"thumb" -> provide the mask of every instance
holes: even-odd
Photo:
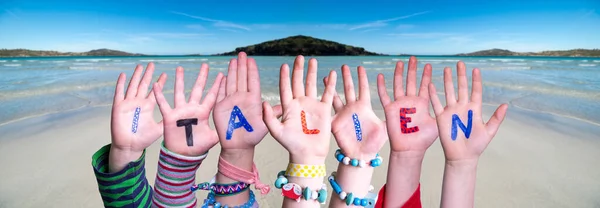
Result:
[[[489,135],[493,136],[494,137],[498,130],[505,117],[507,110],[508,106],[507,104],[503,104],[498,107],[493,115],[486,124],[486,129]]]
[[[282,106],[281,104],[277,105],[272,107],[274,115],[278,118],[281,118],[283,113]]]
[[[273,111],[275,111],[273,109],[267,101],[263,102],[263,120],[265,123],[271,134],[275,139],[279,140],[282,130],[283,127],[281,123],[277,118]]]

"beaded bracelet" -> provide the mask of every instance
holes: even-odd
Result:
[[[333,172],[331,176],[330,175],[328,179],[335,193],[339,196],[341,200],[345,202],[347,206],[350,206],[351,204],[356,206],[371,207],[375,204],[376,200],[376,197],[372,197],[373,194],[368,194],[368,197],[363,198],[355,197],[353,193],[351,192],[344,192],[340,186],[335,180],[335,176],[336,172]]]
[[[382,157],[377,154],[375,159],[370,160],[367,164],[364,160],[352,159],[346,156],[342,153],[340,149],[337,149],[335,155],[336,159],[341,163],[345,165],[350,165],[356,167],[366,167],[364,166],[369,165],[372,167],[377,167],[381,165],[383,161]]]
[[[223,184],[211,182],[206,182],[197,185],[193,185],[191,188],[191,192],[198,190],[208,190],[218,196],[229,196],[238,194],[244,191],[249,188],[250,185],[243,182],[239,182],[227,184]]]
[[[303,188],[299,185],[295,183],[288,183],[288,179],[284,176],[286,171],[281,171],[278,173],[278,177],[274,184],[277,189],[282,189],[282,194],[283,196],[296,201],[299,202],[302,197],[305,200],[317,200],[320,204],[325,204],[327,197],[327,189],[324,183],[319,191],[313,190],[311,191],[309,187]]]
[[[255,196],[252,190],[249,190],[249,201],[244,204],[237,206],[231,206],[223,205],[215,200],[215,194],[211,192],[209,193],[202,206],[202,208],[212,208],[210,207],[218,208],[222,208],[220,207],[227,208],[252,208],[257,207]]]

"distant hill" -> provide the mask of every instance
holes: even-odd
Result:
[[[101,49],[93,50],[86,52],[69,52],[47,51],[38,50],[16,49],[0,49],[0,57],[29,57],[52,56],[144,56],[144,54],[130,53],[116,50],[106,49]]]
[[[364,48],[351,46],[327,40],[320,39],[301,35],[293,36],[281,39],[272,40],[253,45],[237,48],[233,51],[215,55],[236,55],[240,52],[243,51],[250,55],[277,56],[294,56],[298,55],[315,56],[350,56],[373,55],[382,55],[368,51],[367,52]]]
[[[488,50],[484,50],[470,53],[465,53],[457,54],[457,56],[554,56],[575,57],[600,57],[600,49],[581,49],[563,50],[535,52],[514,52],[509,50],[499,49],[492,49]]]

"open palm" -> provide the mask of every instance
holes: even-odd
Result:
[[[311,161],[297,161],[300,160],[324,160],[328,153],[329,149],[331,125],[331,108],[333,97],[335,90],[336,76],[335,71],[330,71],[328,82],[321,100],[317,98],[317,59],[310,59],[306,81],[306,88],[303,84],[304,57],[298,56],[294,63],[292,83],[290,87],[289,68],[286,63],[281,67],[280,74],[280,96],[283,114],[281,122],[277,119],[277,115],[273,112],[273,108],[266,102],[263,103],[264,113],[264,119],[272,135],[278,142],[284,146],[293,157],[298,155],[298,160],[292,158],[292,163],[311,164]]]
[[[154,93],[164,120],[164,140],[166,148],[176,153],[188,156],[197,156],[205,153],[219,141],[216,132],[209,127],[209,115],[214,106],[219,86],[224,76],[220,73],[218,74],[213,85],[202,102],[201,102],[203,90],[205,86],[208,73],[208,65],[202,64],[200,71],[191,93],[189,102],[186,102],[184,90],[184,70],[181,66],[176,69],[176,77],[174,91],[174,100],[175,108],[171,108],[169,104],[166,100],[162,92],[162,85],[155,84],[154,89]],[[185,119],[196,119],[197,123],[191,126],[193,139],[191,146],[188,145],[186,127],[178,125],[178,121]]]
[[[154,63],[149,63],[142,79],[143,67],[140,65],[137,66],[131,79],[125,95],[124,88],[126,78],[125,74],[120,74],[118,79],[113,103],[111,123],[112,148],[116,148],[122,150],[129,150],[137,152],[141,152],[159,138],[163,134],[162,123],[154,121],[153,116],[153,112],[156,102],[153,93],[148,94],[148,87],[152,80],[152,76],[154,71]],[[162,74],[158,80],[158,84],[164,84],[166,80],[166,75]]]
[[[404,63],[400,61],[396,65],[394,76],[394,86],[393,90],[394,98],[393,102],[387,93],[384,76],[381,74],[378,75],[378,93],[385,112],[387,129],[391,144],[391,150],[395,152],[413,152],[421,154],[425,152],[432,144],[438,136],[437,124],[434,118],[430,115],[429,102],[428,86],[431,80],[432,71],[431,65],[427,64],[424,69],[418,96],[416,86],[417,80],[416,76],[417,70],[417,58],[411,57],[409,61],[406,85],[406,92],[404,91],[403,84]],[[403,124],[402,120],[406,121]]]
[[[245,149],[254,148],[265,136],[268,130],[262,118],[262,104],[259,74],[255,60],[247,57],[245,53],[241,52],[237,59],[232,59],[229,64],[229,69],[227,77],[220,87],[215,108],[213,114],[213,119],[220,139],[222,148],[227,149]],[[243,127],[235,129],[229,127],[230,122],[237,123],[242,122],[240,117],[234,115],[234,107],[237,107],[243,117],[247,121],[251,128],[248,130]],[[228,133],[228,129],[233,131]]]
[[[380,120],[372,110],[370,93],[367,75],[365,69],[361,66],[358,67],[359,90],[359,96],[357,100],[351,73],[347,65],[342,65],[342,71],[345,94],[346,104],[342,103],[340,97],[336,94],[333,101],[333,106],[336,113],[333,118],[332,127],[332,131],[338,145],[347,156],[355,158],[372,159],[379,152],[386,140],[387,134],[385,128],[385,123]]]
[[[482,81],[479,69],[474,69],[472,75],[472,91],[470,101],[468,95],[468,84],[466,72],[466,65],[462,62],[458,62],[457,66],[458,84],[458,102],[455,97],[454,86],[452,81],[451,68],[444,68],[444,86],[446,98],[446,108],[443,107],[437,95],[434,84],[429,85],[429,92],[436,117],[441,142],[447,161],[456,161],[477,159],[485,149],[495,135],[506,114],[507,105],[503,104],[498,107],[494,114],[487,123],[484,123],[481,112],[482,100]]]

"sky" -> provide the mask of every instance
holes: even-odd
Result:
[[[534,1],[517,0],[413,1],[321,1],[317,0],[263,1],[172,1],[132,0],[120,1],[110,0],[62,1],[30,0],[26,1],[0,0],[0,48],[20,48],[69,52],[81,52],[101,48],[113,49],[136,53],[169,55],[188,54],[211,54],[231,51],[238,47],[296,35],[306,35],[360,47],[377,53],[396,54],[445,55],[497,48],[521,52],[583,48],[600,48],[600,0]]]

